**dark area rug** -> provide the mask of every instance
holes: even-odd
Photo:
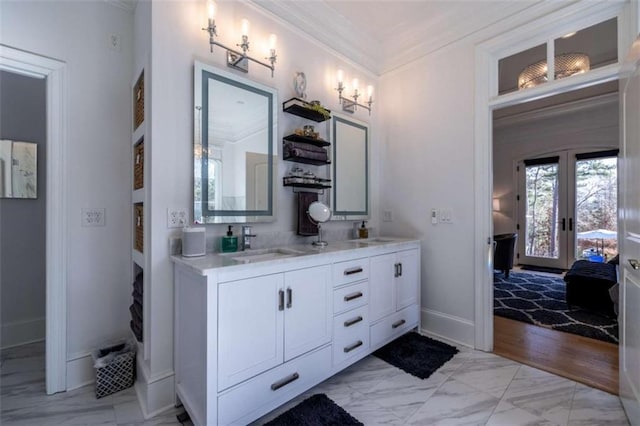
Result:
[[[373,355],[398,368],[421,379],[426,379],[434,372],[452,358],[458,351],[455,347],[419,334],[414,332],[410,332],[396,339],[373,353]]]
[[[567,271],[565,269],[548,267],[544,267],[532,265],[520,265],[520,268],[524,270],[528,270],[542,272],[558,274],[561,274]]]
[[[566,285],[562,277],[549,277],[530,273],[512,272],[507,280],[502,273],[494,273],[494,314],[503,317],[523,322],[613,343],[618,343],[618,324],[616,319],[578,308],[569,309],[565,301]]]
[[[265,424],[265,426],[335,426],[364,425],[353,417],[324,394],[316,394],[304,400],[304,401],[280,415],[273,420]]]

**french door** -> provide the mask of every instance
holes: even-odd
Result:
[[[601,261],[617,252],[617,150],[599,151],[600,150],[585,151],[567,150],[554,153],[548,156],[523,160],[517,164],[518,181],[518,250],[517,259],[520,264],[566,269],[577,259],[584,258]]]

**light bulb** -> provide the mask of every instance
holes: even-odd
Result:
[[[248,36],[249,31],[249,27],[250,25],[248,20],[246,19],[242,19],[241,22],[241,27],[242,35],[244,36]]]
[[[356,78],[354,78],[352,84],[354,91],[358,91],[359,80]]]
[[[372,85],[368,85],[367,88],[367,96],[370,101],[372,98],[373,93],[374,89]]]
[[[275,50],[277,42],[277,35],[273,34],[270,34],[269,39],[269,49],[271,50]]]
[[[343,81],[344,75],[343,70],[339,69],[338,71],[337,69],[337,80],[339,83],[343,83]]]
[[[208,0],[207,3],[208,16],[209,20],[213,20],[215,18],[216,6],[215,2],[212,0]]]

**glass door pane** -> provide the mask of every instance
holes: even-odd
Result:
[[[559,236],[558,223],[559,163],[545,164],[527,165],[525,169],[525,239],[524,243],[526,256],[559,259]]]
[[[618,253],[617,240],[617,158],[613,157],[576,160],[576,255],[576,259],[588,259],[594,261],[605,261]]]

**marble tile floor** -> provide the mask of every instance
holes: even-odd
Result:
[[[420,380],[372,356],[367,357],[254,423],[260,425],[274,418],[312,394],[324,393],[353,416],[366,425],[529,425],[629,425],[617,397],[558,376],[491,354],[460,347],[461,352],[426,380]],[[175,415],[182,410],[175,409],[147,421],[143,419],[133,388],[96,400],[92,386],[46,397],[44,387],[44,353],[41,343],[1,352],[0,357],[0,425],[179,425]]]

